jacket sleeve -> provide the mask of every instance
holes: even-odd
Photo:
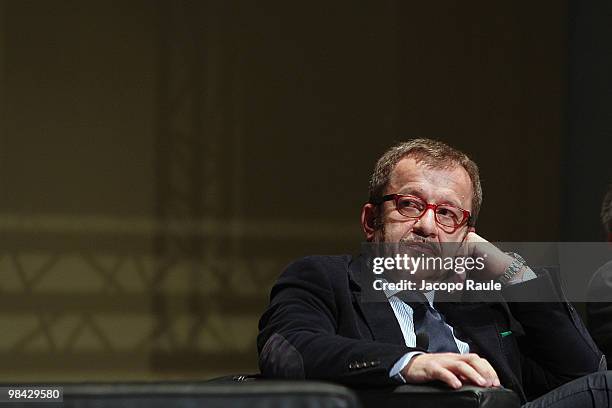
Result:
[[[522,356],[522,372],[524,388],[528,396],[539,396],[569,381],[605,368],[605,358],[592,339],[575,309],[565,298],[560,283],[555,284],[549,272],[541,270],[537,279],[506,287],[503,294],[507,300],[512,314],[521,324],[525,334],[517,339]],[[546,297],[547,302],[535,301]]]
[[[338,334],[339,311],[338,296],[342,296],[339,286],[342,286],[341,279],[331,279],[325,264],[316,258],[305,258],[289,266],[282,275],[272,289],[270,304],[260,319],[258,340],[259,364],[262,373],[265,377],[328,380],[347,384],[388,385],[397,383],[389,377],[390,371],[396,361],[406,353],[413,350],[405,346],[342,336]]]

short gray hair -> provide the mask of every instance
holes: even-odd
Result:
[[[473,192],[470,225],[474,226],[482,203],[482,190],[477,165],[464,153],[440,141],[429,139],[419,138],[400,143],[387,150],[378,160],[370,179],[369,188],[369,203],[376,203],[381,200],[389,183],[392,171],[400,160],[408,156],[433,168],[450,168],[458,165],[463,167],[469,175],[472,185]]]

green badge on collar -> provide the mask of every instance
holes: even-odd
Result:
[[[512,331],[504,331],[506,332],[501,332],[500,334],[502,338],[508,336],[512,334]]]

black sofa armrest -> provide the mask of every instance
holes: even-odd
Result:
[[[511,390],[504,388],[484,388],[473,386],[464,386],[457,390],[453,390],[442,384],[433,383],[425,385],[417,385],[411,384],[401,385],[391,389],[379,389],[357,390],[356,391],[364,407],[388,408],[403,407],[434,408],[516,408],[520,407],[520,400],[517,394]]]
[[[184,408],[204,407],[209,408],[265,408],[269,407],[298,408],[308,407],[317,408],[362,408],[354,392],[344,387],[328,383],[305,381],[252,381],[239,384],[228,382],[213,383],[203,382],[122,383],[100,383],[64,384],[64,400],[62,408],[165,408],[169,407]]]
[[[465,386],[458,390],[453,390],[441,383],[437,382],[420,385],[407,384],[389,388],[377,388],[371,389],[353,388],[357,395],[363,407],[382,408],[408,407],[417,408],[515,408],[520,407],[520,399],[514,391],[504,388],[485,388],[473,386]],[[238,374],[216,378],[208,382],[218,384],[234,384],[280,382],[276,380],[265,379],[258,375]]]

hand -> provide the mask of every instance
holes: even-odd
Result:
[[[402,369],[401,373],[407,383],[422,383],[437,380],[444,382],[454,389],[458,389],[465,383],[471,383],[483,387],[495,387],[500,386],[500,382],[496,373],[488,361],[473,353],[468,354],[448,353],[428,353],[414,356],[406,366]]]
[[[472,229],[467,233],[459,250],[457,256],[471,257],[474,258],[480,257],[485,259],[485,269],[481,271],[472,270],[472,277],[481,280],[496,279],[502,276],[508,267],[515,259],[508,255],[482,237],[477,234]],[[514,278],[521,278],[523,271],[522,269]]]

